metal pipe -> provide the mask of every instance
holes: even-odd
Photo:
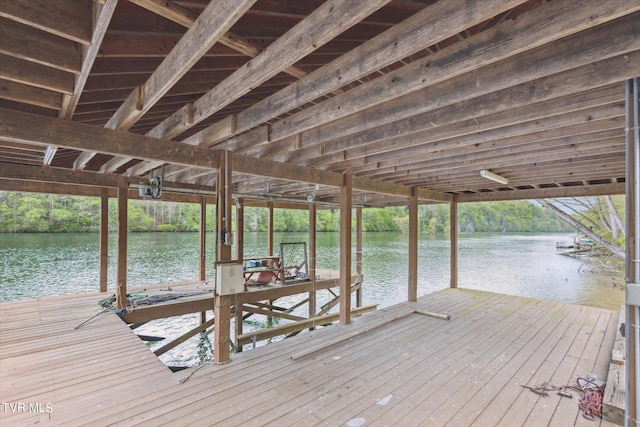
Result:
[[[633,108],[633,143],[634,147],[633,172],[634,176],[633,183],[634,205],[633,209],[634,221],[634,252],[632,262],[634,264],[633,275],[633,283],[640,286],[640,131],[639,108],[640,104],[639,89],[639,80],[637,77],[633,79],[633,92],[632,96]],[[640,417],[638,413],[640,406],[640,307],[636,304],[634,308],[635,312],[634,318],[635,322],[633,326],[634,330],[635,344],[634,352],[635,358],[634,364],[635,370],[634,382],[636,387],[635,392],[635,419],[636,427],[639,423],[638,420]]]
[[[635,314],[635,322],[633,326],[634,332],[634,337],[636,346],[635,349],[635,358],[634,362],[635,366],[635,382],[636,386],[635,395],[635,420],[634,420],[636,427],[640,424],[638,410],[640,407],[640,387],[639,383],[640,365],[640,351],[638,351],[638,344],[640,341],[640,306],[634,306]]]
[[[627,157],[626,166],[627,171],[626,176],[627,240],[626,283],[625,326],[625,357],[629,362],[633,361],[634,369],[632,378],[631,363],[625,363],[626,386],[625,409],[625,426],[638,425],[640,402],[640,310],[637,300],[637,291],[640,284],[640,142],[639,95],[638,78],[626,80],[625,89],[625,103],[626,111],[625,126],[626,148]],[[631,391],[634,391],[635,398],[634,405],[635,410],[631,411],[632,407]],[[635,390],[631,389],[631,383],[635,383]],[[635,415],[635,419],[631,419],[631,413]],[[630,321],[633,313],[633,322]]]
[[[634,205],[633,209],[634,219],[634,252],[632,262],[635,264],[633,282],[640,285],[640,122],[638,110],[640,106],[639,87],[639,77],[633,78],[633,92],[632,96],[633,108],[633,129],[634,159],[633,172],[634,176],[633,183]]]

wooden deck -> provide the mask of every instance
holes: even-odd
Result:
[[[596,373],[600,379],[606,379],[619,314],[612,311],[462,289],[448,289],[422,297],[418,303],[405,303],[354,319],[351,325],[325,328],[233,356],[232,362],[171,373],[113,313],[103,314],[76,331],[74,327],[96,312],[94,296],[48,298],[0,304],[0,401],[26,404],[25,412],[0,408],[1,425],[111,425],[326,425],[450,425],[461,426],[570,425],[607,426],[611,423],[586,421],[578,412],[577,398],[567,399],[552,393],[545,399],[519,386],[550,381],[556,384],[572,383],[578,375]],[[415,312],[430,311],[451,314],[452,320],[440,320]],[[42,412],[31,412],[28,404],[40,403]],[[304,356],[303,352],[318,348],[317,352]],[[348,333],[352,338],[337,343]],[[189,380],[178,383],[191,372]]]

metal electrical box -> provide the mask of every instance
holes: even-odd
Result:
[[[227,295],[241,293],[244,289],[244,281],[243,268],[242,264],[234,264],[231,263],[227,264],[218,264],[216,272],[216,293],[219,295]]]

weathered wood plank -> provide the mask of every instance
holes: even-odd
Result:
[[[318,325],[324,325],[336,321],[340,315],[336,313],[328,315],[315,317],[309,319],[299,320],[293,323],[272,327],[261,331],[257,331],[240,335],[236,337],[237,346],[242,346],[253,342],[254,336],[257,341],[272,338],[277,336],[284,335]],[[378,305],[370,305],[350,310],[353,316],[357,316],[371,311],[375,311]],[[243,310],[260,314],[261,310],[249,311],[245,305]]]
[[[113,129],[125,130],[129,128],[164,96],[173,86],[219,39],[253,4],[255,0],[211,2],[194,23],[166,57],[158,68],[144,84],[142,108],[138,108],[137,96],[136,91],[132,92],[106,126]]]
[[[76,77],[72,93],[68,96],[63,96],[63,106],[60,113],[61,118],[69,120],[72,118],[81,96],[99,50],[114,12],[117,4],[117,0],[107,0],[102,4],[93,2],[93,16],[95,18],[88,22],[92,23],[90,30],[90,45],[83,49],[82,62],[82,67],[79,74]]]
[[[322,164],[328,164],[335,168],[349,168],[358,172],[376,168],[370,164],[412,156],[419,151],[446,153],[453,149],[487,141],[490,137],[494,140],[510,137],[509,130],[516,130],[511,135],[523,135],[528,132],[519,131],[520,125],[539,119],[547,119],[547,123],[551,122],[550,116],[573,113],[572,117],[577,117],[579,111],[584,108],[601,106],[619,101],[620,85],[614,85],[603,91],[600,84],[623,80],[626,59],[618,56],[617,60],[606,61],[539,80],[530,82],[470,100],[462,105],[452,105],[406,119],[337,139],[324,145]],[[303,164],[313,167],[321,162],[317,150],[310,147],[306,151]],[[567,87],[567,81],[583,84],[591,77],[594,86],[598,87],[597,91],[590,91],[591,87],[579,86]],[[605,77],[612,66],[621,72],[611,79]],[[640,66],[640,55],[635,55],[636,61]],[[359,146],[351,148],[357,139]],[[477,134],[484,139],[477,140]],[[631,73],[632,67],[625,71]],[[558,121],[558,128],[563,124]],[[541,125],[540,130],[546,129]],[[514,124],[514,117],[518,118]],[[338,155],[332,156],[335,151]]]
[[[59,69],[67,72],[76,73],[80,71],[82,62],[81,54],[74,41],[66,40],[44,32],[30,30],[22,24],[0,17],[0,53]]]
[[[73,74],[29,61],[5,55],[0,55],[0,78],[40,88],[67,94],[73,93],[74,78]]]
[[[630,5],[628,1],[620,0],[606,5],[598,12],[575,1],[563,4],[560,10],[557,5],[544,5],[520,16],[518,20],[506,22],[466,40],[464,45],[456,44],[435,54],[351,90],[291,116],[272,125],[271,141],[277,140],[335,120],[429,86],[482,69],[489,74],[485,79],[473,79],[474,87],[479,80],[486,82],[486,89],[496,83],[503,88],[577,66],[568,64],[579,59],[592,61],[595,49],[600,48],[600,55],[614,55],[617,47],[623,49],[637,42],[637,20],[632,14],[610,25],[604,23],[638,9],[639,5]],[[620,27],[623,21],[628,25],[627,35],[632,38],[611,40],[612,31],[625,31]],[[490,67],[493,63],[513,57],[503,64],[509,63],[508,73],[503,76],[499,68]],[[472,98],[466,88],[457,87],[456,92],[464,93],[467,99]],[[429,97],[426,103],[417,109],[433,104],[433,97]],[[576,50],[576,42],[585,47]],[[579,32],[574,37],[559,38]],[[486,43],[492,37],[497,40],[493,43]],[[509,34],[508,40],[504,40],[504,34]],[[526,79],[518,81],[521,76]]]
[[[0,96],[1,98],[24,103],[37,106],[55,110],[60,109],[62,103],[61,94],[53,91],[7,80],[0,80]]]
[[[217,153],[211,150],[186,145],[170,141],[122,132],[114,130],[79,124],[1,108],[0,113],[0,138],[13,141],[80,149],[116,155],[124,154],[133,157],[196,166],[200,166],[212,169],[217,168],[218,158]]]
[[[611,358],[611,363],[615,364],[624,365],[625,361],[625,338],[623,338],[620,329],[624,323],[625,319],[625,310],[624,305],[620,311],[618,319],[616,335],[612,351]]]
[[[132,2],[179,24],[188,28],[194,23],[198,16],[189,10],[182,7],[171,1],[157,0],[129,0]],[[231,32],[226,32],[220,39],[220,43],[250,57],[254,57],[261,53],[263,49],[238,35]],[[297,78],[303,77],[308,74],[302,68],[292,65],[282,70],[285,72]]]
[[[468,135],[459,144],[468,144],[469,136],[476,131],[486,131],[512,123],[515,116],[519,123],[526,120],[517,116],[515,112],[522,112],[532,117],[545,117],[543,110],[534,108],[535,102],[549,102],[554,99],[589,90],[594,86],[600,87],[625,80],[626,76],[634,74],[640,65],[640,52],[636,51],[531,81],[468,101],[461,107],[453,102],[450,107],[442,107],[384,125],[363,131],[349,124],[366,123],[377,123],[383,107],[354,116],[353,122],[343,124],[356,132],[351,135],[341,136],[326,144],[325,149],[319,153],[316,139],[311,135],[301,139],[312,144],[292,156],[304,156],[304,165],[315,166],[322,160],[323,165],[328,163],[332,166],[356,167],[364,164],[366,155],[370,161],[384,160],[382,153],[392,146],[398,156],[420,150],[421,143],[427,146],[439,140]],[[465,93],[476,92],[476,76],[471,76],[462,80],[455,79],[440,86],[430,88],[430,95],[442,99],[448,97],[447,93],[455,88]],[[425,104],[428,93],[418,97],[403,97],[401,110],[414,108],[406,102],[413,101],[412,105]],[[453,140],[442,148],[453,148],[458,145]],[[329,153],[337,151],[334,161]],[[357,139],[359,145],[350,149]],[[387,116],[391,106],[386,106]],[[567,105],[567,111],[571,111],[571,107]],[[290,154],[285,159],[290,162]],[[480,80],[489,78],[488,74]],[[574,95],[577,100],[581,95]],[[391,111],[398,111],[395,106]]]
[[[233,101],[315,50],[381,7],[390,0],[373,0],[365,3],[330,0],[322,5],[272,44],[262,53],[234,72],[231,76],[193,103],[193,113],[184,107],[148,133],[152,136],[165,136],[172,138],[205,119]],[[192,116],[191,121],[185,119]]]
[[[306,420],[340,426],[352,420],[364,419],[371,424],[422,423],[430,417],[437,426],[444,420],[453,425],[495,425],[517,398],[531,397],[534,401],[519,419],[531,412],[541,424],[548,424],[554,411],[541,406],[534,394],[518,387],[541,374],[553,380],[584,370],[600,371],[607,342],[612,342],[615,334],[615,319],[609,311],[462,289],[447,289],[419,299],[417,303],[394,306],[354,320],[350,325],[324,328],[234,356],[230,364],[203,366],[181,385],[177,382],[189,372],[171,374],[115,316],[109,315],[75,332],[67,331],[63,342],[95,334],[95,342],[116,339],[113,347],[104,347],[105,354],[93,353],[101,370],[93,369],[86,356],[92,351],[78,340],[78,352],[65,353],[65,347],[53,347],[44,352],[27,352],[24,366],[17,359],[10,362],[11,368],[23,366],[29,377],[41,387],[23,398],[55,402],[51,422],[73,424],[140,423],[150,425],[165,423],[192,424],[206,419],[208,423],[235,425],[251,422],[263,425],[299,425]],[[47,298],[39,301],[38,315],[28,301],[0,304],[1,327],[12,314],[28,316],[36,328],[39,315],[56,318],[62,326],[84,316],[86,306],[66,321],[63,316],[75,303],[90,302],[100,293],[85,297]],[[381,321],[415,309],[449,313],[453,319],[446,321],[416,315],[409,315],[299,361],[292,361],[288,356],[333,340],[347,332],[366,328]],[[45,422],[49,414],[18,414],[7,419],[12,423]],[[562,408],[563,422],[580,419],[575,399]],[[6,401],[6,366],[3,358],[0,396]],[[75,382],[67,377],[65,360],[78,368]],[[52,362],[51,376],[36,374],[48,360]],[[16,390],[29,389],[24,382]],[[127,352],[129,342],[136,350]]]
[[[515,6],[523,1],[496,1],[492,0],[474,3],[472,7],[457,0],[431,5],[406,20],[317,70],[307,77],[238,114],[236,132],[240,133],[336,90],[373,72],[411,55],[422,49],[463,31],[468,28]],[[211,138],[210,142],[217,141]]]
[[[90,44],[91,34],[91,7],[93,2],[89,0],[58,0],[54,2],[46,0],[13,0],[0,2],[0,16],[14,20],[52,34],[86,45]]]
[[[608,421],[612,422],[619,425],[624,425],[625,413],[626,388],[625,369],[624,365],[612,364],[606,379],[607,383],[603,400],[603,418]]]

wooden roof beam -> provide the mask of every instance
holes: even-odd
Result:
[[[550,138],[543,137],[549,132],[538,132],[521,136],[517,136],[489,142],[482,147],[495,145],[495,149],[487,149],[479,148],[477,152],[474,145],[464,150],[456,150],[451,153],[435,153],[433,157],[427,153],[422,156],[417,156],[377,163],[377,168],[373,168],[358,175],[371,179],[382,179],[397,176],[402,177],[422,171],[427,171],[435,173],[440,169],[449,167],[454,168],[464,165],[468,168],[473,167],[491,159],[495,160],[495,167],[502,163],[506,165],[517,160],[514,156],[526,153],[547,152],[551,156],[569,153],[573,150],[588,148],[593,148],[608,141],[619,144],[624,135],[620,128],[591,133],[581,134],[567,133]],[[574,129],[581,133],[579,126],[570,126],[562,130]],[[489,170],[492,166],[481,168]]]
[[[232,102],[261,84],[331,40],[339,34],[358,23],[367,16],[384,6],[389,0],[370,0],[366,2],[345,2],[341,0],[328,0],[273,43],[262,53],[251,60],[192,104],[187,104],[146,134],[152,136],[173,138],[209,117]],[[127,159],[122,159],[112,163],[104,171],[112,170]],[[195,145],[202,145],[200,141],[189,140],[184,143]],[[233,123],[228,124],[234,127]]]
[[[329,0],[315,10],[281,37],[275,41],[262,53],[254,58],[198,100],[193,103],[193,124],[184,120],[189,111],[179,111],[156,128],[150,135],[174,137],[221,109],[233,100],[246,93],[280,72],[286,67],[295,63],[382,7],[391,0],[371,0],[367,2],[345,2],[341,0]]]
[[[166,0],[128,0],[152,12],[160,15],[187,28],[191,27],[198,15],[176,4],[175,2]],[[245,55],[253,58],[261,53],[263,49],[238,35],[231,32],[227,32],[219,40],[220,43]],[[282,71],[297,78],[304,77],[308,73],[301,68],[294,65],[291,65]]]
[[[525,167],[531,164],[537,164],[558,159],[576,161],[593,158],[593,156],[601,156],[624,153],[624,137],[612,139],[581,143],[578,147],[557,147],[553,149],[538,148],[514,153],[515,157],[506,157],[499,155],[480,159],[471,163],[453,160],[448,163],[423,168],[407,169],[398,174],[390,173],[381,174],[371,179],[381,179],[398,184],[415,185],[415,181],[419,178],[445,173],[464,172],[471,170],[478,172],[482,169],[509,168],[514,167]]]
[[[72,73],[80,72],[82,64],[81,52],[76,48],[76,43],[36,29],[31,29],[20,23],[0,17],[0,53]],[[12,3],[9,1],[1,3]]]
[[[76,75],[72,93],[63,95],[63,105],[60,113],[60,117],[67,120],[71,120],[95,60],[116,7],[118,0],[107,0],[102,4],[93,2],[92,27],[91,37],[89,46],[83,46],[82,51],[82,67],[79,74]]]
[[[106,126],[113,129],[126,130],[148,111],[170,88],[174,86],[213,45],[218,42],[224,33],[254,4],[256,0],[221,0],[209,4],[152,75],[145,83],[142,91],[143,103],[142,108],[138,110],[137,93],[133,92]]]
[[[597,196],[623,194],[625,193],[625,183],[613,183],[611,184],[606,184],[579,186],[534,189],[528,190],[522,190],[491,192],[485,192],[470,194],[458,194],[458,202],[462,203],[473,202],[501,201],[506,200],[529,200],[541,198],[587,197],[592,196]]]
[[[518,57],[526,63],[515,62],[525,68],[530,79],[561,71],[569,61],[562,61],[569,52],[574,57],[580,57],[576,43],[583,40],[583,36],[571,38],[566,37],[592,28],[590,40],[584,40],[585,47],[594,42],[601,42],[600,47],[610,49],[600,54],[611,56],[629,47],[622,44],[634,45],[634,39],[629,40],[629,31],[636,39],[640,26],[638,16],[628,13],[640,10],[640,3],[630,3],[626,0],[615,0],[599,4],[585,4],[579,0],[573,0],[560,4],[548,3],[524,14],[514,21],[509,21],[466,40],[464,44],[458,44],[422,60],[414,62],[378,79],[372,81],[277,122],[272,125],[271,140],[277,140],[334,120],[477,69],[524,52],[529,52]],[[613,41],[613,36],[625,22],[627,39]],[[495,75],[493,82],[503,81],[502,87],[513,86],[513,79]],[[510,69],[508,75],[523,78],[526,73]],[[593,57],[587,57],[595,51],[587,49],[582,61],[592,62]],[[608,26],[599,25],[624,15],[628,16]],[[537,62],[545,59],[546,68]],[[555,69],[550,66],[556,60]],[[535,48],[535,57],[531,51]],[[533,62],[537,67],[530,67]]]
[[[150,109],[154,106],[157,101],[168,92],[219,39],[253,4],[257,0],[220,0],[209,4],[191,27],[176,45],[146,82],[131,93],[118,110],[106,124],[107,128],[122,130],[127,130]],[[78,169],[83,169],[96,152],[88,152],[78,159],[74,166]]]
[[[211,150],[170,141],[87,125],[57,119],[49,118],[38,115],[0,108],[0,139],[46,146],[48,145],[114,155],[126,155],[139,159],[154,160],[191,166],[199,166],[214,169],[218,167],[219,158],[215,152]]]
[[[382,78],[376,79],[271,125],[270,143],[319,126],[420,90],[427,97],[417,104],[413,102],[405,109],[393,109],[394,114],[389,114],[388,105],[384,116],[374,122],[384,124],[433,109],[437,106],[450,104],[592,62],[597,48],[602,58],[633,49],[632,45],[638,41],[638,17],[632,14],[610,25],[598,25],[639,9],[640,5],[621,0],[586,6],[577,0],[562,3],[562,10],[555,4],[548,3],[524,14],[514,21],[509,21],[470,38],[463,44],[457,44],[401,68]],[[457,87],[438,98],[429,93],[429,88],[463,74],[469,80],[473,78],[473,86]],[[251,155],[263,155],[259,150],[243,151],[252,146],[243,142],[254,130],[226,142],[229,149]],[[362,130],[370,121],[354,120],[351,132]],[[626,28],[621,38],[612,39],[623,23]],[[558,39],[581,30],[581,34],[573,38]],[[597,46],[590,46],[590,42],[597,42]]]
[[[0,79],[0,98],[19,102],[54,110],[58,110],[61,106],[61,97],[60,93],[27,85],[20,83]]]
[[[217,151],[161,139],[55,119],[27,113],[0,108],[0,140],[46,146],[51,145],[80,150],[88,150],[107,154],[129,156],[133,158],[199,167],[210,169],[218,169],[220,156]],[[343,179],[341,174],[309,168],[303,168],[272,161],[233,155],[234,172],[296,181],[301,181],[339,187]],[[377,191],[383,193],[405,193],[402,186],[381,185]],[[361,184],[369,188],[376,183]]]
[[[536,80],[523,82],[513,87],[471,99],[463,104],[455,103],[387,124],[325,142],[321,147],[315,142],[325,140],[315,138],[312,145],[276,159],[282,161],[296,161],[295,156],[300,157],[297,163],[307,166],[321,164],[327,167],[338,167],[345,159],[341,152],[347,149],[352,158],[370,156],[387,151],[385,144],[392,145],[394,149],[410,148],[419,143],[427,143],[490,129],[512,123],[515,117],[519,121],[544,116],[544,111],[530,111],[537,108],[533,103],[545,101],[594,88],[598,88],[621,82],[635,74],[640,66],[640,51],[633,51]],[[475,89],[475,78],[465,79],[459,78],[418,96],[402,100],[406,114],[427,95],[435,96],[442,100],[455,87],[467,90],[470,96],[482,88]],[[344,126],[334,122],[335,128],[357,127],[359,122],[374,123],[385,108],[381,107],[349,118]],[[473,76],[483,79],[491,74],[494,68]],[[353,167],[364,163],[344,163],[344,167]],[[518,117],[514,111],[527,114],[529,118]],[[352,149],[354,139],[358,141],[358,147]],[[576,94],[575,99],[585,95]],[[325,129],[329,134],[332,129]],[[394,111],[401,109],[397,106]]]
[[[435,190],[456,186],[464,188],[473,185],[477,188],[487,188],[516,187],[531,184],[559,183],[600,179],[610,179],[624,176],[624,151],[605,154],[601,154],[578,159],[563,159],[491,169],[495,173],[505,177],[510,181],[505,185],[492,182],[480,176],[480,169],[471,169],[464,171],[446,172],[435,174],[425,173],[414,182],[407,183],[403,185],[420,185]]]
[[[602,104],[598,93],[593,93],[598,97],[590,103],[588,97],[582,96],[585,104],[578,109],[579,104],[572,103],[577,97],[561,98],[553,102],[541,103],[505,111],[490,115],[469,119],[433,129],[427,129],[409,134],[389,138],[372,147],[365,146],[352,149],[336,155],[325,155],[322,163],[318,160],[321,156],[305,163],[305,165],[323,164],[328,170],[341,170],[348,169],[355,173],[379,168],[378,163],[392,159],[397,160],[438,152],[485,143],[492,141],[544,131],[548,131],[556,128],[588,123],[623,116],[622,102],[615,94],[609,98],[608,103]],[[610,129],[616,123],[604,123],[603,129]],[[518,122],[514,123],[514,117],[518,117]]]
[[[477,2],[471,5],[463,0],[439,2],[422,10],[399,24],[348,52],[332,62],[314,71],[307,77],[295,83],[237,115],[237,126],[227,132],[217,129],[229,129],[224,122],[213,124],[211,128],[187,139],[187,143],[209,145],[222,140],[225,133],[233,135],[241,133],[338,89],[361,78],[430,46],[491,17],[524,2],[520,0],[502,1],[490,0]]]
[[[358,175],[372,179],[379,179],[393,176],[401,171],[408,175],[413,171],[426,170],[430,171],[434,168],[466,164],[467,166],[474,165],[487,159],[496,159],[496,161],[502,161],[500,156],[506,156],[510,159],[515,155],[542,150],[544,151],[554,149],[548,154],[557,153],[556,149],[565,150],[572,150],[574,145],[581,147],[607,140],[620,141],[624,136],[620,128],[583,134],[576,134],[568,129],[576,129],[578,133],[582,131],[579,126],[571,126],[562,129],[567,133],[551,138],[542,136],[549,132],[539,132],[527,135],[510,137],[498,140],[494,140],[484,143],[480,146],[472,145],[462,150],[456,150],[452,153],[446,152],[437,152],[418,157],[412,157],[382,162],[377,162],[376,167]]]
[[[73,93],[74,79],[74,74],[22,59],[0,54],[0,78],[42,89],[68,94]]]
[[[91,22],[89,18],[91,11],[91,0],[86,0],[12,0],[0,2],[0,16],[7,18],[69,40],[86,45],[90,44],[91,34]]]

